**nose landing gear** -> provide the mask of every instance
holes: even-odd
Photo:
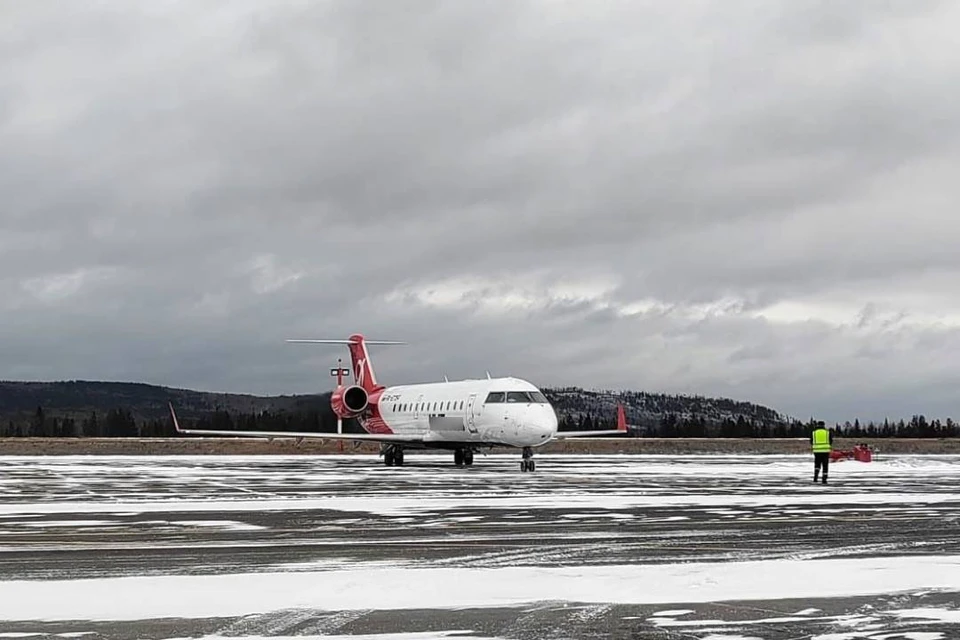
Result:
[[[533,451],[531,447],[524,447],[522,453],[522,458],[520,466],[521,472],[531,472],[535,471],[535,463],[533,459]]]

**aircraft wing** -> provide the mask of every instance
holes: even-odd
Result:
[[[399,434],[371,434],[367,433],[357,434],[310,432],[269,431],[219,430],[185,429],[181,428],[171,403],[170,406],[171,416],[177,433],[191,435],[222,436],[264,438],[308,438],[332,440],[382,442],[389,443],[416,443],[423,442],[423,437]]]
[[[628,431],[617,429],[611,430],[598,430],[576,431],[557,431],[553,439],[561,440],[560,439],[582,438],[594,436],[602,436],[617,435],[626,436]]]
[[[557,431],[553,438],[558,440],[563,439],[582,438],[596,436],[618,435],[626,437],[628,434],[628,427],[626,422],[625,411],[622,404],[618,404],[617,411],[617,429],[597,430],[567,431]]]

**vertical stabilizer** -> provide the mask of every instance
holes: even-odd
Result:
[[[360,334],[354,334],[349,337],[348,347],[351,357],[355,383],[364,389],[369,393],[377,386],[377,382],[374,370],[372,366],[364,337]]]

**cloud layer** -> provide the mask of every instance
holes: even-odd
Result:
[[[239,392],[296,393],[327,389],[326,369],[343,352],[283,344],[286,337],[343,337],[354,331],[414,345],[375,351],[380,377],[390,383],[511,373],[536,382],[729,396],[765,403],[794,416],[833,419],[960,415],[960,222],[956,184],[960,169],[960,59],[954,53],[960,6],[950,2],[691,2],[675,5],[627,0],[597,6],[544,0],[490,3],[260,2],[75,5],[36,0],[0,10],[0,377],[118,379]]]

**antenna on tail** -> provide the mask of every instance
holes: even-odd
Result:
[[[287,339],[286,343],[302,343],[325,344],[345,344],[347,345],[360,344],[361,340],[341,339]],[[361,341],[368,345],[406,345],[406,342],[399,341],[365,340]]]
[[[342,388],[343,378],[345,375],[349,375],[350,370],[342,367],[342,359],[338,357],[336,369],[331,369],[331,376],[335,376],[337,379],[337,389]],[[338,413],[337,416],[337,433],[342,435],[342,419]]]

